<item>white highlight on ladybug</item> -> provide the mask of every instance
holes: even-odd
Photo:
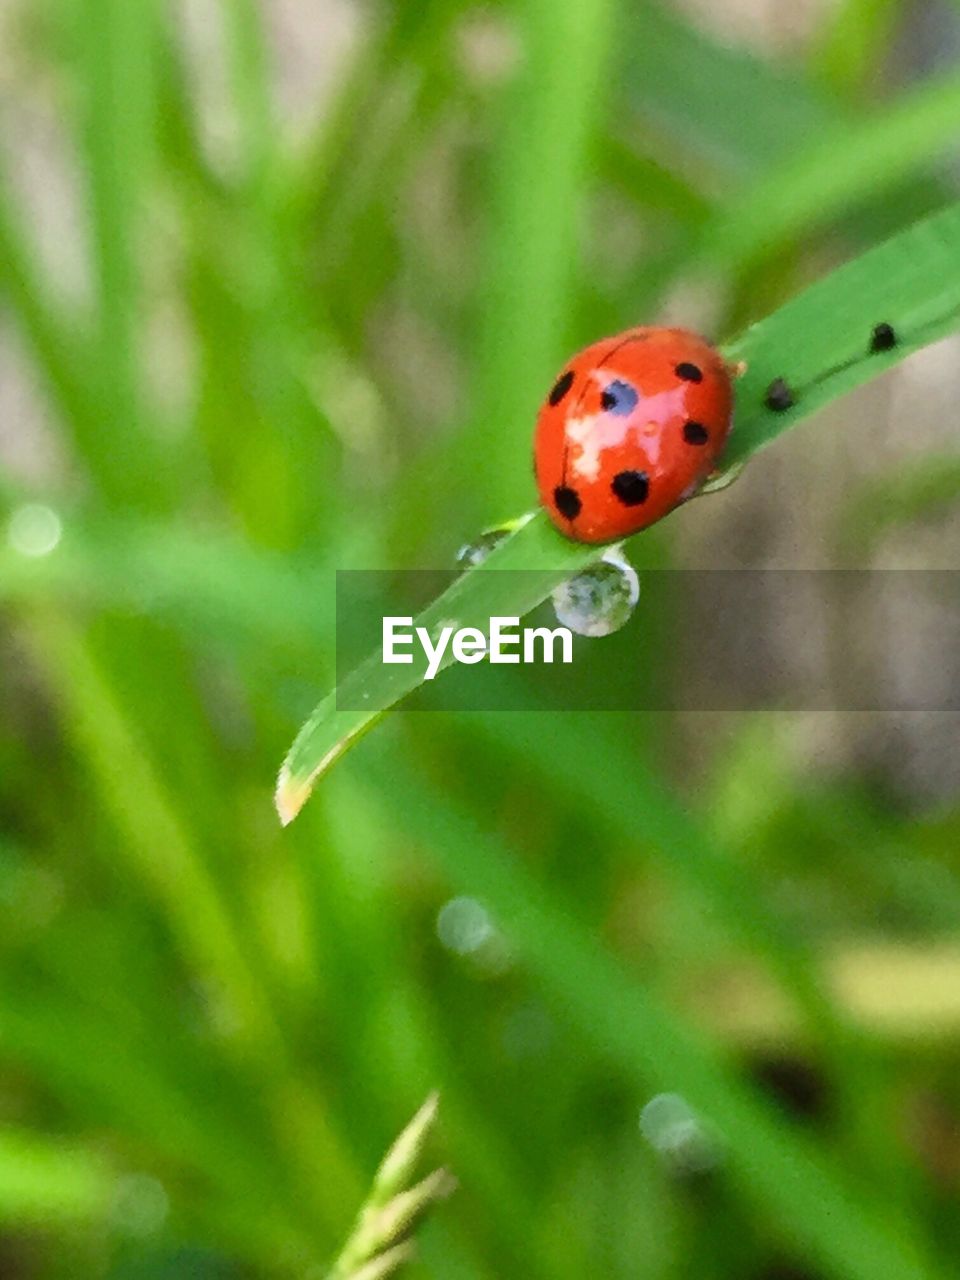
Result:
[[[382,660],[384,664],[413,664],[414,653],[400,651],[418,642],[427,663],[424,680],[433,680],[443,665],[449,648],[451,660],[470,665],[489,659],[493,664],[514,664],[553,663],[556,645],[560,646],[560,663],[569,664],[573,662],[573,634],[568,627],[527,627],[519,631],[520,617],[491,616],[489,634],[475,627],[457,627],[455,622],[441,624],[433,637],[427,628],[419,626],[412,631],[413,617],[385,616],[382,623]]]
[[[656,467],[659,463],[662,443],[661,423],[683,413],[687,386],[681,386],[645,396],[644,405],[649,421],[635,423],[624,436],[624,420],[605,411],[568,418],[565,430],[566,441],[572,446],[569,466],[573,475],[590,483],[595,482],[600,474],[602,456],[609,447],[627,440],[643,449],[648,465]],[[612,369],[604,369],[602,380],[595,372],[593,377],[603,388],[619,380],[629,381],[629,375],[619,375]]]

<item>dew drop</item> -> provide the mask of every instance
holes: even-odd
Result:
[[[15,509],[10,515],[7,527],[7,537],[12,548],[24,556],[38,558],[50,554],[59,544],[62,533],[62,525],[59,515],[51,507],[37,503],[25,503]]]
[[[117,1185],[113,1210],[114,1221],[120,1229],[134,1236],[146,1236],[159,1231],[166,1221],[169,1211],[169,1199],[165,1188],[156,1178],[143,1174],[130,1174],[120,1179]]]
[[[745,466],[745,461],[738,461],[721,470],[713,473],[698,486],[692,497],[698,497],[722,491],[734,483],[741,475]]]
[[[677,1173],[694,1173],[706,1171],[718,1163],[719,1153],[716,1142],[704,1124],[682,1096],[675,1093],[662,1093],[652,1097],[643,1108],[640,1115],[640,1128],[644,1137],[665,1162]]]
[[[436,932],[443,946],[468,961],[473,976],[484,979],[497,978],[508,972],[513,963],[513,956],[507,941],[494,924],[485,907],[475,899],[468,897],[457,897],[446,902],[440,910],[436,922]]]
[[[506,527],[497,527],[481,533],[474,541],[464,544],[457,553],[456,562],[461,568],[472,568],[482,563],[505,539],[510,534],[510,529]]]
[[[477,951],[493,936],[493,925],[485,908],[472,897],[456,897],[445,903],[438,913],[436,928],[439,939],[446,948],[464,956]]]
[[[469,569],[483,563],[488,557],[508,536],[521,528],[534,518],[536,511],[530,511],[518,517],[486,530],[475,539],[463,545],[457,553],[456,562],[459,567]]]
[[[558,621],[576,634],[594,638],[607,636],[619,630],[630,620],[639,598],[640,588],[637,573],[618,546],[606,550],[598,562],[564,582],[552,592],[552,602]]]

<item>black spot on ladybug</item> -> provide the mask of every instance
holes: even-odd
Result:
[[[709,433],[706,427],[702,423],[690,420],[684,423],[683,432],[684,440],[690,444],[699,446],[704,445],[709,441]]]
[[[568,370],[558,378],[549,395],[549,402],[551,406],[557,406],[563,399],[572,386],[574,379],[574,371]]]
[[[557,486],[554,491],[554,502],[561,515],[569,520],[573,520],[579,515],[582,505],[579,495],[571,488],[567,486]]]
[[[694,383],[701,383],[703,376],[702,370],[697,366],[688,362],[681,362],[676,366],[675,371],[676,375],[682,380]]]
[[[634,506],[642,504],[647,498],[649,490],[649,478],[646,472],[633,470],[625,470],[616,474],[611,484],[611,488],[615,496],[626,506]]]
[[[889,323],[881,322],[872,329],[870,348],[871,353],[883,352],[894,348],[897,344],[897,336],[894,329]]]
[[[637,405],[639,397],[636,389],[626,382],[619,380],[613,380],[604,390],[601,397],[601,405],[603,410],[611,412],[618,416],[627,416]]]
[[[794,406],[796,402],[794,395],[786,381],[781,377],[777,377],[768,387],[765,398],[765,403],[768,408],[776,412],[783,412]]]

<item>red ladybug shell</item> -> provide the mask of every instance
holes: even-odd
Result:
[[[538,416],[535,435],[535,469],[540,498],[555,525],[569,538],[590,543],[618,540],[654,523],[690,496],[715,467],[731,426],[733,395],[730,373],[720,354],[703,339],[684,329],[640,327],[590,345],[573,358],[558,378]]]

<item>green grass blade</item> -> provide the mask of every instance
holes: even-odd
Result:
[[[270,546],[292,548],[314,534],[319,510],[302,478],[321,469],[325,422],[315,403],[308,376],[315,354],[316,333],[311,328],[309,296],[295,252],[296,239],[286,221],[285,205],[289,195],[283,179],[286,144],[274,100],[272,67],[261,7],[250,0],[230,0],[222,5],[231,85],[241,149],[237,166],[237,196],[231,213],[243,256],[242,269],[233,261],[223,276],[236,291],[242,342],[248,343],[242,372],[250,388],[238,383],[250,397],[250,415],[260,427],[239,440],[231,427],[227,448],[234,460],[233,498],[253,539]],[[218,348],[223,329],[211,313],[211,347]],[[209,255],[201,249],[201,263]]]
[[[101,426],[88,451],[106,493],[120,502],[138,501],[154,506],[160,492],[151,435],[144,431],[145,392],[140,344],[142,315],[141,244],[146,187],[151,174],[155,135],[154,61],[157,14],[152,0],[80,0],[73,17],[85,95],[82,147],[86,170],[95,297],[95,343],[91,375],[96,385]]]
[[[810,56],[811,65],[822,80],[840,92],[855,94],[869,86],[898,23],[903,17],[900,0],[843,0],[826,16],[822,29],[815,39]]]
[[[819,281],[768,318],[753,326],[727,349],[731,359],[748,361],[749,369],[739,386],[736,427],[724,459],[725,468],[737,465],[811,413],[871,379],[912,353],[955,330],[960,320],[960,208],[956,205],[911,227]],[[764,393],[772,378],[784,376],[797,395],[798,404],[786,413],[771,413],[764,404]],[[898,337],[898,346],[885,354],[868,352],[873,327],[881,321],[893,325]]]
[[[912,227],[820,281],[750,330],[728,348],[730,359],[746,361],[748,368],[738,387],[736,426],[724,462],[729,468],[744,462],[758,449],[840,395],[868,381],[919,348],[955,329],[960,321],[960,205]],[[484,564],[457,580],[416,622],[429,628],[452,618],[461,626],[485,626],[492,615],[522,616],[544,599],[558,580],[596,559],[596,549],[568,542],[555,532],[542,512],[517,530]],[[343,682],[343,706],[365,706],[364,711],[338,710],[335,693],[322,702],[300,732],[282,768],[275,799],[282,820],[289,823],[305,802],[317,778],[385,711],[421,682],[423,665],[384,667],[375,654]],[[787,412],[774,412],[765,405],[765,388],[778,376],[784,376],[796,393],[797,403]],[[893,351],[869,354],[872,327],[881,320],[894,324],[900,341]],[[521,575],[501,573],[507,569],[528,571]]]
[[[745,193],[724,206],[714,222],[705,227],[696,255],[722,265],[726,272],[751,261],[869,197],[889,191],[919,171],[954,144],[960,103],[960,77],[955,74],[923,83],[863,120],[841,123],[816,135],[815,141],[769,169]]]
[[[692,154],[742,173],[776,164],[805,140],[833,127],[839,119],[852,114],[837,100],[811,86],[802,75],[786,71],[744,49],[728,46],[696,29],[665,7],[649,0],[636,6],[622,47],[627,98],[648,118],[683,140],[685,158]]]
[[[802,157],[805,170],[821,146],[810,141],[864,135],[869,149],[872,132],[884,129],[884,112],[867,113],[850,102],[856,76],[864,75],[885,21],[881,11],[892,0],[852,0],[835,18],[837,29],[826,38],[842,50],[842,66],[827,67],[821,78],[803,74],[800,63],[771,62],[745,49],[714,38],[649,0],[637,8],[631,40],[624,42],[626,103],[642,116],[642,131],[663,134],[668,150],[685,173],[736,182],[755,176],[762,191],[768,175],[776,175],[779,188],[793,184],[795,159]],[[878,216],[886,220],[874,235],[884,235],[939,207],[949,197],[947,186],[932,179],[888,192],[882,206],[871,205],[865,225]],[[831,173],[826,186],[844,186],[844,174]],[[905,103],[924,93],[923,89],[904,95]],[[863,158],[855,157],[855,172]]]

